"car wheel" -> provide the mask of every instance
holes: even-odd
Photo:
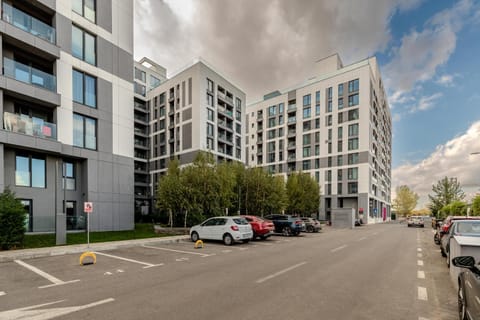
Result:
[[[199,236],[197,232],[192,232],[191,237],[192,242],[197,242],[199,240]]]
[[[307,228],[307,232],[309,232],[313,233],[314,231],[314,227],[312,226],[308,226]]]
[[[241,241],[244,243],[249,243],[250,239],[246,239],[246,240]]]
[[[293,232],[294,237],[295,236],[299,236],[300,234],[300,232],[296,231],[297,232]]]
[[[291,235],[291,231],[290,227],[287,226],[283,227],[282,232],[282,234],[285,236],[289,236]]]
[[[442,247],[441,250],[440,248],[442,257],[446,257],[446,254],[444,250],[443,249]]]
[[[462,320],[468,320],[467,316],[466,307],[466,301],[464,293],[464,289],[463,286],[462,281],[459,282],[458,297],[458,305],[459,319]]]
[[[226,234],[225,236],[224,234],[223,240],[224,244],[228,246],[232,245],[233,243],[233,238],[230,234]]]
[[[269,236],[262,235],[260,238],[263,240],[266,240]]]
[[[440,244],[439,237],[438,239],[438,234],[435,234],[434,237],[434,243],[438,245]]]

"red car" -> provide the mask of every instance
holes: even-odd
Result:
[[[264,240],[268,238],[269,236],[273,234],[274,230],[274,226],[273,222],[269,220],[265,220],[260,217],[256,216],[248,215],[242,215],[250,224],[252,228],[253,232],[253,238],[251,239],[255,240],[258,236],[259,237]]]

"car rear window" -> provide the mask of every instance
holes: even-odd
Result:
[[[247,220],[243,218],[233,218],[233,220],[236,224],[241,225],[247,225],[249,224]]]

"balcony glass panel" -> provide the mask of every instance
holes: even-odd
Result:
[[[3,2],[2,6],[3,10],[2,19],[6,22],[47,41],[54,44],[56,43],[56,30],[52,27],[45,23],[31,16],[24,12],[19,10],[4,2]]]
[[[15,61],[8,58],[4,57],[4,75],[6,76],[22,82],[27,83],[41,87],[50,91],[56,92],[56,78],[55,76],[31,67]]]
[[[55,140],[57,139],[57,133],[56,124],[49,123],[41,119],[35,117],[31,118],[27,116],[4,112],[4,129],[8,131],[20,133],[43,138]]]

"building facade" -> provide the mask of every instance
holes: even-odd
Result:
[[[53,232],[62,219],[67,230],[85,230],[84,202],[93,202],[93,212],[90,217],[90,228],[95,231],[132,229],[134,221],[134,128],[132,104],[133,98],[133,1],[93,0],[39,0],[35,1],[2,1],[2,17],[0,23],[1,58],[4,72],[0,77],[0,113],[3,125],[0,131],[0,188],[10,187],[28,210],[27,232]]]
[[[244,135],[245,111],[245,93],[202,60],[195,62],[147,93],[151,118],[150,123],[150,170],[152,195],[155,195],[159,177],[166,173],[169,161],[174,158],[178,159],[181,165],[192,163],[200,151],[212,152],[217,161],[245,161]]]
[[[299,171],[310,173],[321,186],[321,202],[319,206],[319,218],[329,220],[336,208],[355,208],[356,217],[362,219],[365,224],[389,219],[390,215],[392,119],[376,58],[370,58],[344,67],[337,53],[336,54],[316,62],[313,77],[300,86],[282,92],[276,91],[266,95],[262,101],[247,106],[246,158],[248,166],[260,166],[272,173],[287,176],[290,172]]]
[[[150,146],[149,131],[150,114],[147,93],[158,86],[166,80],[166,69],[145,57],[140,60],[135,62],[134,75],[134,183],[135,205],[135,211],[136,215],[147,215],[151,212],[152,204],[152,200],[150,188],[149,161],[150,155]]]

